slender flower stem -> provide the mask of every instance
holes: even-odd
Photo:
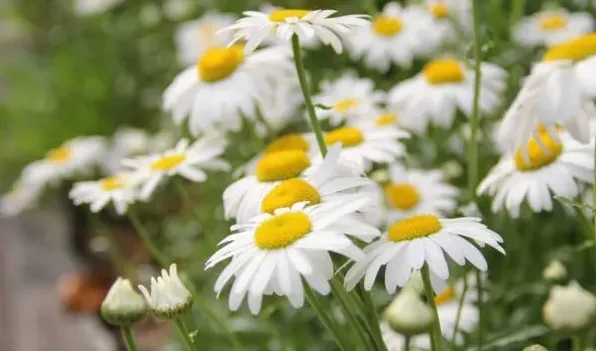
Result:
[[[137,345],[136,345],[135,341],[134,336],[130,327],[122,327],[121,330],[122,337],[124,340],[128,351],[138,351]]]
[[[198,351],[198,349],[191,339],[188,330],[184,321],[179,317],[178,317],[174,319],[174,321],[176,326],[182,340],[185,345],[186,349],[189,351]]]
[[[509,21],[509,27],[512,31],[515,26],[523,14],[525,7],[526,0],[514,0],[511,11]]]
[[[403,350],[405,351],[409,351],[410,349],[411,337],[406,335],[405,337],[404,335],[404,343]]]
[[[139,235],[142,239],[146,247],[149,251],[151,255],[157,262],[162,268],[168,267],[169,260],[166,255],[162,253],[158,247],[154,244],[150,234],[143,224],[141,222],[137,214],[133,209],[129,209],[128,212],[129,217],[134,228]]]
[[[593,205],[596,206],[596,168],[595,166],[594,175],[593,194]],[[596,240],[596,213],[592,212],[593,219],[594,239]],[[594,163],[596,166],[596,141],[594,141]],[[596,241],[595,242],[595,247],[596,245]]]
[[[582,338],[580,335],[576,335],[572,337],[572,343],[573,351],[584,351],[585,349]]]
[[[376,2],[376,0],[364,0],[364,2],[365,8],[370,16],[374,16],[377,14],[378,10]]]
[[[316,312],[319,318],[323,323],[327,329],[331,332],[337,344],[341,351],[352,351],[352,348],[348,347],[346,343],[343,338],[344,335],[339,329],[326,309],[323,308],[310,288],[306,283],[304,287],[305,291],[305,295],[307,299]]]
[[[358,294],[355,298],[355,300],[358,300],[358,296],[362,300],[362,304],[359,304],[359,301],[355,301],[361,306],[364,315],[368,314],[368,319],[369,323],[365,323],[375,343],[378,350],[386,351],[386,346],[383,340],[379,325],[379,318],[372,300],[371,294],[367,292],[360,286],[357,287]]]
[[[464,280],[464,284],[462,293],[459,298],[458,303],[458,307],[452,335],[451,340],[452,350],[456,350],[455,342],[456,340],[457,334],[459,327],[463,306],[468,289],[468,284],[467,275],[464,275],[463,280]]]
[[[345,316],[348,322],[356,332],[361,345],[366,350],[376,351],[376,348],[367,337],[366,333],[359,324],[357,319],[355,315],[351,313],[357,307],[353,300],[349,297],[347,292],[343,288],[338,280],[332,278],[331,285],[334,296],[336,296],[342,307],[344,311]],[[358,349],[361,347],[355,347]]]
[[[439,320],[438,312],[430,279],[430,274],[428,266],[425,264],[422,268],[421,273],[424,285],[427,303],[431,306],[435,319],[431,333],[431,346],[432,351],[443,351],[443,344],[441,328]]]
[[[327,147],[325,143],[323,133],[318,119],[316,115],[315,109],[311,99],[311,95],[307,80],[303,61],[302,59],[300,45],[298,36],[294,34],[291,39],[294,58],[297,73],[304,99],[308,114],[310,126],[314,133],[320,150],[324,157],[327,153]]]

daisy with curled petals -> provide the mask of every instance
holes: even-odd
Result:
[[[227,144],[226,140],[207,138],[203,138],[196,141],[189,147],[189,141],[185,139],[180,140],[174,148],[163,153],[126,160],[123,161],[123,165],[136,173],[140,179],[141,184],[140,199],[147,200],[151,195],[159,184],[164,178],[179,175],[188,180],[194,182],[202,182],[207,179],[207,175],[203,170],[216,170],[227,171],[230,167],[228,163],[219,157],[224,153]]]
[[[456,110],[459,110],[469,117],[472,113],[474,82],[474,73],[465,63],[459,60],[450,58],[440,58],[429,62],[424,67],[421,73],[412,78],[397,84],[389,93],[389,104],[400,111],[400,123],[405,129],[424,130],[430,122],[445,129],[452,126]],[[494,112],[501,103],[502,93],[506,86],[506,73],[502,68],[490,63],[482,62],[481,66],[482,82],[480,88],[479,103],[480,111],[485,114]]]
[[[227,48],[221,47],[214,47],[207,50],[203,53],[196,64],[186,69],[176,77],[163,94],[163,109],[171,114],[175,123],[180,124],[188,117],[189,130],[194,135],[219,129],[226,131],[239,131],[242,125],[243,117],[256,121],[258,101],[261,97],[271,94],[274,86],[271,81],[281,84],[290,80],[294,73],[290,58],[290,51],[280,48],[265,49],[246,56],[241,45],[233,45]]]
[[[221,29],[232,24],[236,19],[234,15],[214,12],[208,12],[198,19],[182,23],[177,29],[175,34],[175,38],[178,50],[178,55],[180,63],[185,66],[191,65],[196,62],[206,50],[215,47],[225,47],[232,39],[231,33],[217,32]]]
[[[555,129],[556,124],[562,125],[578,140],[586,143],[589,139],[589,119],[596,113],[592,99],[596,96],[596,33],[590,33],[550,48],[545,54],[542,61],[534,66],[529,76],[525,79],[522,87],[512,104],[506,113],[500,128],[498,137],[501,144],[509,146],[509,151],[513,151],[520,146],[524,146],[539,124],[544,124],[551,135],[556,136]]]
[[[316,38],[326,45],[331,45],[335,52],[341,53],[343,49],[341,39],[355,28],[369,26],[369,22],[366,15],[353,15],[330,17],[338,11],[332,10],[281,9],[268,14],[255,11],[244,11],[245,17],[223,30],[230,30],[234,32],[234,42],[246,40],[245,52],[249,53],[256,48],[273,33],[281,40],[290,41],[293,35],[297,35],[300,41],[311,41]]]
[[[418,214],[397,221],[390,226],[385,234],[364,249],[366,257],[356,262],[346,274],[345,281],[347,289],[352,290],[364,277],[364,286],[366,290],[371,290],[381,266],[385,266],[385,288],[391,294],[395,293],[397,286],[404,286],[409,280],[413,270],[420,270],[426,263],[431,274],[431,281],[448,280],[449,272],[445,254],[458,264],[463,265],[468,261],[481,271],[487,270],[487,263],[480,251],[472,244],[468,240],[486,244],[504,254],[504,250],[500,245],[503,241],[501,237],[481,223],[479,218],[469,217],[450,219],[441,219],[431,214]],[[442,284],[433,282],[434,289]]]
[[[329,107],[329,109],[317,108],[317,115],[319,119],[328,119],[333,126],[337,125],[346,120],[365,117],[378,113],[378,104],[382,103],[385,99],[385,93],[381,91],[375,90],[374,83],[372,80],[365,78],[359,78],[349,72],[334,81],[323,81],[321,85],[321,89],[320,93],[312,97],[314,102]]]
[[[531,47],[541,45],[551,46],[559,44],[591,32],[594,28],[594,21],[592,17],[589,13],[583,12],[569,13],[564,7],[559,9],[544,11],[535,13],[530,16],[522,18],[518,24],[513,28],[513,36],[515,41],[524,46]]]
[[[138,190],[137,186],[139,182],[138,175],[128,172],[121,173],[112,175],[99,180],[79,182],[75,183],[69,194],[70,197],[75,205],[90,204],[90,211],[96,213],[103,209],[108,203],[112,202],[116,210],[117,214],[121,215],[125,214],[128,206],[136,201],[138,197]]]
[[[275,31],[272,31],[268,37],[264,39],[263,44],[268,46],[279,45],[290,45],[289,41],[278,37]],[[320,42],[316,36],[312,36],[314,37],[308,38],[302,37],[300,43],[301,47],[309,49],[314,49],[320,46]],[[285,9],[282,7],[276,6],[269,3],[262,3],[259,7],[259,12],[264,13],[268,15],[270,14]]]
[[[238,309],[247,294],[248,306],[253,314],[257,314],[261,307],[263,295],[273,295],[286,296],[293,307],[298,308],[303,305],[304,295],[304,283],[308,284],[312,289],[323,295],[329,294],[330,290],[329,280],[333,278],[333,263],[329,252],[335,252],[353,260],[362,259],[362,251],[345,235],[343,226],[337,226],[344,216],[356,211],[366,204],[366,198],[348,203],[329,203],[308,207],[305,202],[295,204],[288,208],[278,208],[271,214],[267,213],[257,216],[247,223],[231,226],[232,233],[220,243],[222,247],[206,262],[206,270],[231,257],[229,264],[220,274],[215,284],[215,291],[219,294],[230,280],[235,277],[229,297],[229,308],[234,311]]]
[[[554,137],[544,128],[539,128],[534,137],[529,140],[524,148],[520,148],[514,153],[506,153],[480,184],[477,190],[478,195],[487,194],[493,198],[492,211],[497,212],[506,208],[514,218],[519,216],[522,203],[525,199],[534,212],[551,211],[553,207],[552,195],[574,199],[579,194],[581,182],[593,184],[594,164],[594,146],[580,143],[564,132],[556,132]]]
[[[364,64],[370,68],[382,72],[387,72],[392,64],[408,67],[412,64],[414,58],[418,56],[425,56],[432,52],[438,47],[440,36],[432,28],[432,18],[424,11],[419,11],[413,7],[402,8],[397,2],[391,2],[384,6],[384,10],[375,16],[370,27],[364,27],[356,30],[346,39],[348,43],[347,48],[353,59],[363,58]]]
[[[459,194],[459,190],[455,187],[450,185],[445,182],[442,171],[436,170],[427,171],[419,170],[408,170],[402,165],[394,164],[389,168],[390,177],[389,182],[384,185],[384,189],[387,206],[387,220],[392,223],[397,220],[416,214],[423,213],[429,213],[444,217],[451,214],[455,209],[457,205],[456,199]]]

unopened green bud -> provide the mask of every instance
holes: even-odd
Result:
[[[554,286],[550,291],[549,299],[545,304],[543,308],[543,315],[545,323],[555,331],[564,334],[573,334],[586,328],[592,325],[596,319],[596,297],[590,292],[582,288],[575,280],[566,286]]]
[[[119,326],[125,327],[130,326],[144,318],[147,310],[145,302],[143,298],[139,293],[135,291],[130,281],[119,277],[112,286],[109,291],[101,306],[101,315],[108,323]]]
[[[430,307],[422,301],[418,294],[414,289],[406,288],[401,291],[387,308],[384,313],[384,317],[388,324],[394,331],[407,336],[412,336],[428,332],[434,320],[434,316]]]
[[[560,282],[564,281],[567,277],[567,271],[564,265],[558,260],[550,261],[550,264],[544,269],[543,274],[543,278],[548,281],[555,282]]]

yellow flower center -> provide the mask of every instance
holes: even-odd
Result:
[[[280,137],[271,142],[265,149],[266,154],[280,151],[295,150],[308,151],[309,147],[308,141],[302,136],[298,134],[289,134]]]
[[[453,301],[455,298],[455,292],[453,288],[449,287],[448,287],[438,295],[435,298],[435,303],[438,305],[444,304]]]
[[[54,163],[60,164],[64,164],[66,162],[70,159],[72,155],[72,151],[70,147],[64,145],[57,148],[55,148],[47,152],[46,157],[46,159]]]
[[[543,61],[570,60],[576,61],[584,59],[595,54],[596,54],[596,33],[591,33],[552,47],[547,51],[543,57]]]
[[[163,156],[151,164],[150,168],[155,171],[167,171],[172,169],[181,164],[186,158],[186,154],[173,154],[171,155]]]
[[[539,129],[538,135],[540,139],[540,143],[534,138],[530,139],[527,144],[527,150],[528,162],[527,162],[521,149],[517,150],[514,155],[514,161],[518,170],[523,171],[531,171],[539,169],[552,163],[559,157],[563,150],[563,145],[560,143],[552,139],[546,131]]]
[[[359,105],[359,101],[357,99],[351,98],[344,98],[336,103],[333,108],[334,111],[341,113],[343,113],[354,107],[356,107]]]
[[[265,250],[274,250],[286,247],[307,234],[311,231],[312,226],[309,216],[302,212],[290,212],[275,216],[261,223],[255,230],[255,242],[258,248]]]
[[[464,71],[459,61],[454,59],[437,59],[426,64],[423,69],[423,72],[426,78],[429,83],[435,85],[447,83],[454,83],[461,82],[464,77]]]
[[[447,6],[442,2],[436,2],[432,4],[431,4],[429,8],[429,10],[434,17],[437,18],[447,18],[449,15],[449,11]]]
[[[296,18],[300,19],[312,11],[307,10],[297,9],[286,9],[274,11],[269,14],[269,20],[273,22],[277,22],[281,23],[285,22],[289,18]]]
[[[309,167],[311,163],[309,158],[305,152],[301,150],[288,150],[267,154],[257,163],[256,176],[258,180],[264,182],[285,180],[299,176],[305,169]]]
[[[214,82],[226,78],[232,74],[244,60],[244,52],[243,45],[234,45],[228,48],[224,48],[216,47],[208,49],[198,61],[198,70],[201,80],[207,82]]]
[[[420,200],[420,196],[418,190],[413,186],[409,184],[401,183],[393,183],[385,186],[385,192],[386,196],[390,203],[393,207],[402,210],[408,210],[412,209],[417,206]]]
[[[558,30],[563,29],[567,27],[567,19],[559,14],[555,14],[544,18],[540,20],[540,25],[543,30],[550,31]]]
[[[383,36],[389,37],[393,36],[401,31],[403,25],[402,21],[398,18],[384,15],[376,16],[372,24],[372,30],[377,34]]]
[[[363,134],[359,129],[352,127],[342,127],[327,133],[324,138],[326,145],[332,145],[340,141],[344,147],[354,146],[358,145],[363,142],[364,138]]]
[[[298,178],[292,178],[284,181],[271,190],[264,198],[261,205],[261,211],[265,213],[270,213],[279,208],[289,207],[299,202],[307,201],[310,205],[314,205],[320,203],[320,195],[317,189],[307,182]]]
[[[428,214],[423,215],[416,215],[396,222],[388,229],[388,239],[395,242],[405,241],[428,236],[438,232],[442,227],[438,217]]]
[[[375,125],[378,127],[382,127],[395,124],[397,122],[398,118],[395,114],[384,114],[379,116],[378,116],[376,120],[375,121]]]
[[[125,182],[123,178],[119,176],[112,176],[104,178],[100,181],[100,182],[102,190],[106,191],[110,191],[117,190],[121,188],[125,185]]]

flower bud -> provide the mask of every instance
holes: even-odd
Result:
[[[583,329],[591,325],[596,319],[596,297],[590,292],[582,288],[577,282],[573,281],[567,286],[555,286],[551,288],[549,298],[543,308],[543,316],[545,323],[555,331],[566,334],[569,333],[574,333]]]
[[[522,351],[548,351],[548,349],[540,345],[536,344],[524,348]]]
[[[548,281],[555,282],[560,282],[564,281],[567,277],[567,271],[565,267],[561,262],[557,260],[552,260],[549,264],[543,271],[543,278]]]
[[[193,301],[192,295],[179,278],[176,265],[172,263],[169,273],[163,268],[160,278],[151,277],[151,283],[150,290],[139,284],[139,288],[143,294],[152,312],[157,316],[162,318],[171,319],[175,318],[186,312],[191,308]]]
[[[144,299],[139,293],[135,291],[130,281],[122,278],[118,278],[110,289],[101,306],[101,315],[107,322],[114,325],[123,327],[130,326],[139,321],[145,317],[147,308]]]
[[[392,329],[396,332],[408,336],[412,336],[427,332],[430,328],[434,320],[434,315],[430,307],[423,302],[416,291],[412,289],[406,288],[401,291],[387,308],[384,313],[384,318]]]

